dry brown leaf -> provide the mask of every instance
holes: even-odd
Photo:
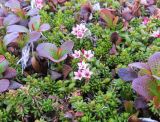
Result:
[[[72,70],[72,68],[68,65],[64,64],[66,65],[63,65],[62,74],[63,74],[63,78],[66,79],[66,78]]]

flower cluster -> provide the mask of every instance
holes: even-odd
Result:
[[[35,3],[36,8],[41,9],[42,9],[43,5],[43,2],[45,1],[41,0],[35,0],[36,4]]]
[[[86,50],[79,51],[81,50],[78,51],[76,49],[72,55],[74,58],[78,58],[81,59],[85,58],[85,59],[89,60],[94,57],[94,53],[90,50],[86,51]]]
[[[160,30],[156,30],[158,31],[153,31],[152,35],[151,36],[156,38],[160,38]]]
[[[80,80],[83,78],[88,79],[90,79],[92,74],[93,74],[90,70],[88,66],[90,65],[84,61],[89,60],[94,57],[94,55],[92,51],[90,50],[86,51],[86,50],[79,51],[81,50],[77,51],[76,49],[72,55],[76,60],[77,58],[81,60],[80,61],[77,65],[78,65],[78,71],[76,72],[74,72],[75,77],[73,78],[77,80],[77,79]]]
[[[143,25],[147,25],[150,21],[151,20],[147,17],[144,17],[142,23]]]
[[[87,28],[86,28],[85,24],[81,24],[79,25],[75,25],[77,26],[72,28],[72,32],[71,33],[76,36],[76,37],[81,39],[90,35],[91,35],[91,33],[89,29]]]

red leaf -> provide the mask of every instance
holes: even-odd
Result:
[[[112,19],[113,21],[114,15],[111,13],[112,12],[107,9],[101,9],[100,13],[100,17],[104,20],[107,18],[105,18],[106,16]]]

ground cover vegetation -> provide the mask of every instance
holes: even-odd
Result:
[[[0,0],[0,122],[128,122],[156,122],[160,121],[160,0],[66,0]]]

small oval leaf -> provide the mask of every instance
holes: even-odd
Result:
[[[0,93],[6,91],[8,88],[10,83],[9,80],[5,79],[1,79],[0,82]]]

